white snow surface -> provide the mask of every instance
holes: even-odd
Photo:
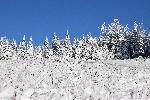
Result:
[[[141,58],[124,60],[99,60],[95,61],[89,60],[86,61],[73,59],[66,59],[59,57],[60,58],[56,57],[48,59],[34,58],[22,60],[16,59],[0,60],[0,100],[150,100],[150,59],[145,59]]]

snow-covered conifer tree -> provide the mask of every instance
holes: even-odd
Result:
[[[27,54],[29,54],[29,56],[33,56],[34,52],[33,41],[32,36],[30,36],[29,44],[27,44]]]
[[[76,58],[79,59],[80,59],[82,54],[83,44],[84,44],[81,38],[79,39],[80,40],[76,39],[77,45],[76,44],[77,48],[75,49],[76,53]]]
[[[54,31],[52,42],[53,54],[54,55],[61,55],[62,54],[60,48],[60,41],[57,37],[56,33]]]
[[[58,46],[57,42],[58,44],[57,37],[57,36],[55,32],[54,31],[52,43],[53,50],[53,54],[56,55],[58,51]]]
[[[79,58],[78,54],[77,56],[77,51],[79,47],[79,42],[78,38],[75,37],[73,43],[72,48],[73,54],[73,58]]]
[[[134,28],[130,38],[130,47],[131,51],[130,49],[131,53],[130,52],[131,56],[131,57],[135,57],[142,56],[144,53],[144,41],[143,41],[145,36],[144,35],[144,34],[140,32],[139,26],[135,20],[134,24]]]
[[[12,59],[17,59],[17,45],[16,40],[13,39],[12,43],[11,44],[11,49],[12,55]]]
[[[150,49],[149,42],[149,34],[145,28],[144,27],[143,23],[139,23],[138,27],[139,25],[139,39],[140,51],[142,55],[143,56],[148,57],[150,52],[149,47]]]
[[[17,50],[17,45],[16,40],[13,39],[12,44],[11,42],[12,50],[13,48],[16,52]]]
[[[79,46],[79,42],[78,38],[75,37],[73,42],[73,46],[76,47],[78,47]]]
[[[70,43],[70,38],[68,30],[67,31],[65,40],[65,44],[66,48],[70,48],[71,42]]]
[[[86,37],[86,41],[85,48],[84,52],[86,60],[87,59],[91,59],[92,61],[93,57],[94,48],[93,41],[94,41],[92,35],[91,37],[91,33],[89,32]]]
[[[44,59],[45,58],[49,58],[50,54],[49,55],[49,50],[50,50],[48,38],[46,36],[46,38],[43,45],[42,50]]]
[[[27,49],[26,44],[26,39],[24,34],[22,41],[23,42],[20,42],[18,50],[18,55],[22,58],[24,59],[26,54]]]
[[[112,37],[108,34],[108,27],[107,27],[105,22],[100,26],[102,27],[98,27],[100,30],[101,31],[99,41],[99,46],[103,46],[102,45],[110,43]]]
[[[65,52],[64,53],[66,58],[72,57],[73,54],[72,47],[70,40],[70,38],[68,30],[67,31],[65,41]]]
[[[115,55],[115,57],[123,59],[124,58],[123,55],[125,56],[129,56],[124,54],[127,50],[128,53],[128,45],[127,41],[130,33],[129,30],[128,26],[126,24],[125,28],[123,25],[121,25],[118,19],[114,19],[114,20],[110,25],[109,23],[107,27],[104,22],[103,26],[102,24],[101,31],[102,32],[101,37],[103,39],[101,39],[104,43],[102,44],[107,44],[109,51],[113,52],[111,51],[113,45],[115,47],[115,51],[113,51]]]
[[[0,43],[0,58],[3,59],[9,59],[12,55],[11,48],[10,47],[9,40],[5,38],[7,37],[2,37]]]

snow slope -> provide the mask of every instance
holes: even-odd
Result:
[[[68,59],[68,60],[60,58],[52,58],[50,59],[42,59],[20,60],[0,60],[1,65],[0,66],[0,100],[149,100],[150,98],[150,63],[150,59],[146,59],[140,58],[129,60],[101,60],[95,61],[89,60],[85,61],[81,61],[73,59]]]

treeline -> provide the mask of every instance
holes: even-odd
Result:
[[[125,26],[121,25],[118,19],[114,19],[114,20],[111,24],[105,25],[105,23],[103,24],[101,28],[102,36],[102,43],[106,44],[108,47],[109,51],[113,51],[114,57],[120,59],[136,58],[140,56],[144,57],[145,58],[150,57],[150,36],[149,32],[147,32],[144,28],[143,23],[139,23],[139,25],[135,20],[133,28],[134,27],[132,31],[129,30],[128,25]]]
[[[26,41],[25,36],[23,38],[19,45],[17,45],[16,40],[10,41],[6,38],[5,37],[1,37],[0,42],[0,59],[20,59],[36,58],[49,59],[55,57],[62,57],[68,59],[68,58],[79,59],[83,59],[88,60],[88,59],[92,60],[109,59],[129,59],[136,58],[140,56],[144,57],[145,58],[150,57],[150,41],[149,32],[147,32],[144,28],[143,24],[141,23],[134,22],[133,30],[129,30],[128,25],[125,26],[121,25],[118,19],[113,19],[115,20],[111,23],[107,25],[105,23],[100,27],[98,28],[101,30],[100,35],[100,37],[92,37],[90,32],[85,36],[83,33],[83,37],[79,39],[75,36],[73,43],[70,42],[69,32],[67,30],[66,35],[67,36],[63,39],[58,39],[58,38],[55,32],[53,35],[52,44],[49,44],[49,41],[47,37],[46,38],[43,44],[39,46],[34,46],[33,41],[31,36],[29,42]]]

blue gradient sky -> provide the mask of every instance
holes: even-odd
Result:
[[[47,35],[50,40],[48,41],[51,41],[53,32],[57,32],[59,38],[60,37],[61,38],[65,36],[66,31],[68,28],[71,38],[75,36],[81,37],[83,33],[85,34],[89,32],[90,31],[91,32],[93,36],[99,36],[99,32],[98,27],[100,25],[105,21],[106,23],[110,23],[114,18],[118,18],[123,25],[128,24],[132,27],[134,20],[144,23],[146,28],[150,28],[150,0],[0,0],[0,36],[5,36],[5,35],[10,39],[15,38],[18,42],[21,41],[23,34],[26,34],[27,38],[32,34],[33,38],[35,44],[39,44],[43,42]]]

